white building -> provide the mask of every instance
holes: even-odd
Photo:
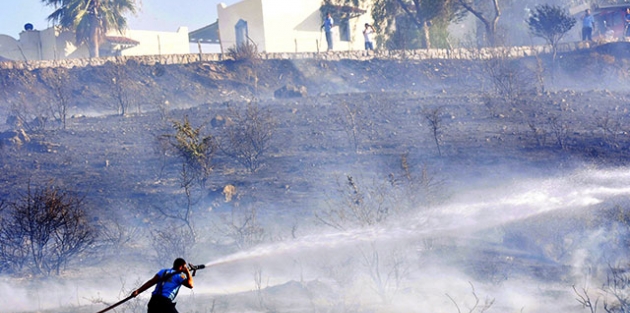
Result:
[[[26,29],[19,34],[20,38],[16,39],[7,35],[0,35],[0,58],[19,61],[48,60],[57,60],[73,58],[89,58],[89,53],[86,45],[76,45],[74,32],[61,31],[56,27],[51,27],[44,30],[38,30]],[[113,32],[108,34],[100,46],[100,56],[160,55],[173,54],[186,54],[190,52],[187,27],[181,27],[175,32],[161,32],[137,30],[128,30],[121,34]]]
[[[217,6],[220,42],[223,54],[229,49],[248,42],[256,45],[259,52],[275,53],[280,52],[312,52],[325,51],[327,47],[325,36],[321,28],[323,22],[321,12],[322,0],[244,0],[229,6],[222,3]],[[335,6],[330,8],[335,26],[333,30],[333,51],[364,50],[364,41],[362,32],[366,23],[372,24],[370,13],[366,10],[360,8],[347,6]]]

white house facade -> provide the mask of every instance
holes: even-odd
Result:
[[[56,27],[51,27],[40,31],[30,29],[21,31],[19,40],[5,34],[0,36],[0,59],[4,59],[20,61],[49,60],[58,60],[74,58],[89,58],[89,53],[86,45],[76,45],[74,32],[61,31]],[[128,30],[120,34],[113,32],[107,35],[100,47],[100,56],[123,56],[181,54],[186,54],[190,52],[187,27],[181,27],[175,32],[161,32],[137,30]]]
[[[219,35],[223,54],[229,49],[248,42],[256,45],[259,52],[275,53],[280,52],[314,52],[325,51],[327,47],[325,36],[320,28],[323,22],[320,9],[322,5],[322,0],[244,0],[229,6],[221,2],[217,7],[217,12],[219,23]],[[364,40],[362,32],[366,23],[372,23],[369,11],[360,8],[339,6],[331,9],[334,18],[333,37],[333,50],[339,51],[360,50],[364,49]]]

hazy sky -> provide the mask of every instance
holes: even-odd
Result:
[[[228,5],[239,2],[241,0],[182,0],[178,1],[168,0],[138,0],[140,10],[136,16],[128,16],[129,28],[140,30],[169,31],[175,32],[181,26],[187,26],[191,31],[215,22],[217,15],[216,5],[222,2]],[[37,30],[46,29],[49,25],[46,17],[54,11],[53,7],[44,6],[41,0],[0,0],[4,4],[0,16],[0,34],[8,35],[17,39],[25,24],[30,22]]]

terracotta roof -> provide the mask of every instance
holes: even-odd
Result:
[[[135,40],[126,37],[118,36],[106,36],[106,40],[110,43],[115,44],[127,45],[131,46],[135,46],[139,44],[139,42]]]

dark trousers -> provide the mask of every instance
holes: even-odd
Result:
[[[582,30],[582,40],[584,41],[588,39],[590,41],[592,41],[592,33],[593,29],[590,27],[583,27]]]
[[[333,43],[332,32],[330,31],[326,31],[328,32],[325,32],[327,44],[327,50],[333,50]]]
[[[148,304],[148,313],[178,313],[175,307],[175,303],[174,303],[169,299],[162,296],[153,295],[150,300]]]

